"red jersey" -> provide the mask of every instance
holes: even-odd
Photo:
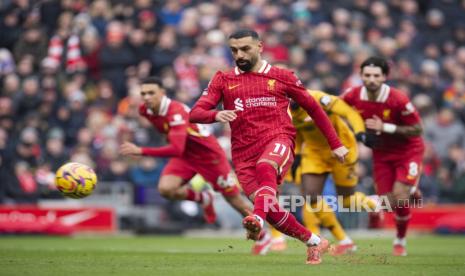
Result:
[[[148,119],[159,132],[167,135],[168,145],[155,148],[142,148],[143,155],[162,157],[179,157],[189,159],[194,161],[199,160],[205,161],[210,159],[214,164],[220,161],[227,160],[226,155],[214,136],[209,134],[205,127],[199,124],[189,123],[189,108],[185,105],[179,102],[172,100],[165,96],[162,100],[157,115],[143,104],[140,105],[139,110],[140,115]]]
[[[289,110],[290,101],[289,97],[293,99],[307,111],[327,138],[332,149],[342,146],[327,116],[320,106],[308,93],[300,81],[291,71],[270,65],[266,61],[262,61],[262,65],[258,72],[243,72],[237,67],[228,73],[217,72],[211,81],[208,87],[191,111],[191,122],[208,123],[215,122],[215,117],[218,111],[213,110],[222,99],[224,110],[237,110],[237,118],[230,123],[232,133],[231,137],[233,162],[255,162],[269,142],[279,136],[286,136],[294,140],[296,132],[294,128]]]
[[[376,115],[381,118],[383,122],[398,125],[412,125],[421,124],[421,119],[416,109],[405,94],[398,90],[383,83],[380,93],[375,101],[369,101],[367,91],[364,86],[359,86],[348,89],[341,97],[350,105],[357,109],[358,111],[365,120]],[[408,137],[395,134],[383,133],[378,136],[379,142],[373,150],[375,155],[393,155],[401,157],[407,152],[420,151],[424,151],[424,143],[421,136],[416,136]]]

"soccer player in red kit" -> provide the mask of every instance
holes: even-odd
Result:
[[[217,72],[207,88],[190,113],[190,121],[200,123],[227,122],[231,125],[232,157],[238,179],[244,191],[254,204],[254,214],[244,218],[243,225],[246,229],[248,238],[256,240],[266,220],[280,231],[303,242],[308,246],[307,264],[317,264],[321,262],[321,254],[329,248],[328,241],[310,232],[296,220],[294,216],[279,206],[276,196],[277,185],[281,182],[294,157],[294,140],[296,133],[289,110],[290,97],[306,110],[324,134],[336,157],[343,163],[347,150],[340,141],[326,114],[318,104],[308,93],[300,81],[291,71],[273,66],[260,58],[263,46],[256,32],[252,30],[240,30],[229,36],[229,45],[237,67],[227,73]],[[224,110],[219,111],[215,108],[222,99]]]
[[[139,110],[140,115],[148,119],[159,132],[167,135],[168,145],[154,148],[150,147],[141,147],[129,142],[124,142],[120,148],[120,153],[124,155],[140,155],[158,157],[171,157],[163,171],[158,184],[158,190],[163,197],[172,200],[188,200],[198,202],[203,206],[205,220],[209,223],[215,223],[216,215],[213,206],[213,193],[208,191],[197,192],[185,185],[197,173],[213,186],[214,190],[220,192],[231,206],[244,216],[250,215],[252,211],[248,204],[242,197],[226,155],[214,136],[209,134],[205,127],[194,123],[189,123],[189,107],[177,101],[169,99],[166,95],[161,80],[155,77],[150,77],[143,81],[140,93],[144,102],[140,105]],[[261,231],[259,240],[255,244],[252,250],[252,254],[265,254],[271,243],[271,236],[265,231]]]
[[[371,131],[373,153],[374,177],[378,195],[387,195],[396,215],[397,237],[394,241],[393,254],[397,256],[406,256],[406,233],[409,219],[410,219],[409,198],[420,198],[420,191],[416,189],[419,180],[424,150],[424,143],[421,135],[422,129],[420,116],[406,95],[395,88],[385,84],[386,78],[389,73],[389,66],[385,58],[375,57],[370,57],[361,64],[361,77],[363,81],[363,86],[350,88],[341,96],[345,101],[357,109],[365,121],[367,130]]]

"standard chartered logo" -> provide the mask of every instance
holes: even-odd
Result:
[[[275,97],[258,97],[254,98],[247,98],[245,101],[245,107],[249,108],[256,107],[276,107],[277,105],[277,101]],[[235,109],[238,110],[243,111],[244,109],[244,103],[242,99],[238,98],[237,97],[234,101]]]
[[[243,111],[244,109],[243,101],[239,98],[237,98],[234,100],[235,110]]]
[[[262,107],[260,106],[269,107],[273,107],[277,106],[277,104],[276,97],[257,97],[255,98],[250,98],[246,99],[245,103],[247,108],[252,107]]]

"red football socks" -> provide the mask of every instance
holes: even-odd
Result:
[[[191,189],[187,189],[187,195],[185,199],[186,200],[198,202],[202,202],[202,193],[194,191]]]
[[[406,235],[407,230],[409,221],[410,219],[410,210],[408,206],[406,207],[396,207],[395,210],[395,217],[397,233],[397,238],[404,238]]]
[[[266,220],[278,230],[287,235],[298,239],[304,242],[308,241],[312,234],[305,227],[300,224],[292,214],[280,207],[276,197],[277,181],[277,173],[275,168],[270,163],[263,162],[256,165],[256,174],[258,183],[260,187],[256,194],[254,202],[254,214]]]
[[[274,205],[277,201],[276,197],[277,179],[277,173],[275,168],[270,164],[263,162],[256,165],[256,177],[260,188],[256,192],[254,202],[254,215],[257,215],[265,221],[271,205]]]
[[[290,213],[281,208],[276,202],[276,206],[272,206],[275,208],[270,208],[270,210],[277,208],[277,211],[269,211],[267,218],[269,223],[273,225],[276,229],[285,234],[292,237],[296,238],[305,243],[309,240],[312,234],[311,232],[298,222],[296,218]]]

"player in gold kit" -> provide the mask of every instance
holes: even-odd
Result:
[[[318,233],[320,224],[330,230],[339,243],[333,252],[334,255],[340,255],[355,251],[356,247],[354,243],[347,235],[337,219],[333,210],[325,201],[318,197],[322,193],[326,179],[331,174],[335,184],[338,195],[342,196],[343,207],[348,208],[352,202],[352,207],[361,207],[366,206],[371,210],[376,209],[376,202],[362,193],[355,190],[358,180],[356,172],[356,166],[358,155],[357,140],[369,145],[369,137],[365,133],[364,123],[358,112],[345,103],[342,99],[320,91],[307,90],[309,94],[321,105],[328,115],[341,141],[349,150],[344,163],[340,163],[332,155],[329,147],[322,134],[314,124],[311,118],[299,106],[291,106],[291,112],[293,123],[297,130],[296,147],[295,151],[297,162],[294,166],[294,175],[289,174],[287,179],[301,186],[303,194],[309,199],[308,205],[303,210],[303,220],[305,225],[310,231]],[[274,241],[272,249],[280,250],[286,247],[283,237],[278,231],[273,230]]]

